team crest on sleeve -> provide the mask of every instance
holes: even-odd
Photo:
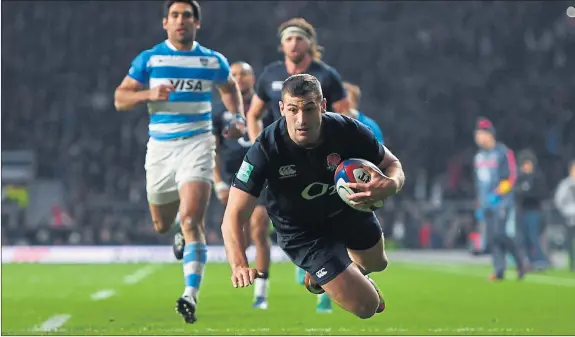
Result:
[[[242,164],[239,169],[237,174],[237,178],[241,181],[245,183],[247,183],[250,177],[254,167],[250,164],[243,160]]]
[[[331,171],[335,171],[337,167],[341,161],[341,157],[336,153],[332,153],[327,156],[327,169]]]

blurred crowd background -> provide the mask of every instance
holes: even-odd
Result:
[[[402,247],[454,248],[467,246],[467,236],[474,226],[473,157],[476,151],[472,133],[478,116],[486,116],[494,122],[499,139],[517,152],[529,148],[537,159],[537,170],[543,174],[546,188],[538,197],[542,200],[546,236],[543,240],[552,247],[561,245],[561,219],[551,202],[557,183],[568,175],[568,162],[575,158],[575,19],[566,16],[568,1],[490,2],[348,1],[249,2],[202,1],[203,20],[197,41],[224,54],[230,62],[242,60],[251,64],[258,75],[266,64],[283,57],[278,52],[277,25],[291,17],[303,17],[315,26],[320,44],[325,48],[324,60],[338,70],[344,80],[360,85],[362,92],[360,110],[377,121],[383,130],[385,141],[404,163],[408,179],[403,192],[387,204],[382,216],[386,234]],[[154,233],[146,203],[144,163],[148,116],[143,106],[129,113],[115,112],[112,93],[127,72],[131,61],[138,53],[166,39],[161,27],[162,1],[72,1],[42,2],[12,1],[2,3],[2,244],[167,244],[172,238]],[[220,244],[221,205],[213,198],[208,216],[208,243]]]

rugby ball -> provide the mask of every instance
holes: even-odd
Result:
[[[372,212],[375,210],[384,206],[384,202],[380,200],[370,204],[352,205],[347,197],[351,194],[356,193],[352,189],[346,186],[347,183],[368,183],[371,179],[371,174],[364,167],[369,167],[383,176],[383,174],[380,169],[372,163],[366,160],[355,158],[342,161],[335,170],[334,179],[337,193],[344,202],[353,209],[364,212]]]

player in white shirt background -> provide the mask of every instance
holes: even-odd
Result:
[[[129,110],[141,103],[147,103],[150,116],[149,133],[145,166],[148,202],[155,230],[160,233],[168,233],[179,211],[181,222],[181,227],[185,242],[184,255],[184,269],[185,289],[183,295],[178,299],[176,309],[188,324],[196,321],[197,298],[207,257],[204,223],[204,216],[208,205],[213,177],[215,150],[215,141],[212,132],[211,110],[213,85],[219,90],[222,101],[228,110],[237,116],[228,131],[226,136],[238,138],[245,132],[245,123],[242,98],[238,85],[230,74],[230,67],[225,57],[219,53],[204,47],[195,41],[201,20],[201,8],[195,0],[174,0],[164,3],[163,29],[167,32],[167,40],[139,54],[133,61],[129,72],[115,92],[115,107],[120,111]]]

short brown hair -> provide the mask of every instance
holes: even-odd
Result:
[[[313,94],[317,96],[320,100],[323,99],[323,95],[321,85],[318,79],[312,75],[308,74],[297,74],[289,77],[283,82],[281,95],[283,100],[284,95],[287,94],[294,97],[303,97],[309,94]]]
[[[343,86],[346,91],[347,91],[348,95],[348,97],[353,96],[355,97],[355,101],[358,103],[359,103],[361,96],[361,91],[360,87],[356,85],[349,82],[343,82]]]
[[[319,46],[317,42],[317,34],[315,28],[307,21],[303,18],[292,18],[282,23],[278,28],[278,35],[281,39],[281,35],[284,30],[289,27],[296,27],[301,29],[309,35],[311,41],[310,52],[311,55],[314,60],[320,60],[322,56],[323,47]]]

